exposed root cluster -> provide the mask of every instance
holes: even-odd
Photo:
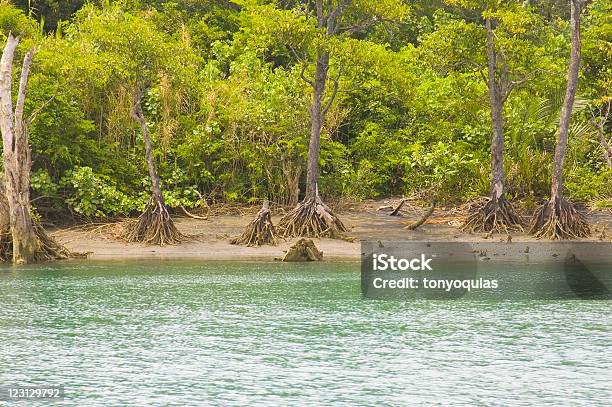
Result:
[[[476,232],[491,232],[506,233],[509,231],[522,231],[523,229],[521,220],[510,202],[503,196],[497,198],[491,197],[483,198],[479,198],[474,204],[469,207],[467,217],[461,230],[471,233]]]
[[[250,246],[259,246],[267,244],[272,245],[276,245],[275,231],[271,217],[271,212],[269,208],[269,202],[265,201],[261,209],[256,216],[246,227],[244,232],[239,236],[230,241],[231,244]]]
[[[177,229],[165,205],[155,199],[151,199],[147,205],[143,213],[135,220],[128,220],[123,222],[122,229],[118,237],[130,243],[142,243],[161,246],[168,245],[172,245],[191,240],[191,237],[183,234]]]
[[[34,255],[33,261],[37,262],[46,261],[61,260],[87,257],[87,253],[82,253],[72,252],[58,242],[46,233],[43,227],[38,222],[34,222],[34,232],[36,236],[37,244],[37,248]],[[0,261],[5,262],[11,261],[13,257],[12,235],[10,230],[3,230],[0,234]]]
[[[0,233],[0,261],[5,262],[12,260],[12,239],[10,230],[5,230]]]
[[[38,242],[38,250],[36,256],[36,260],[38,261],[59,260],[75,258],[87,258],[87,253],[82,253],[72,252],[55,240],[55,239],[48,235],[40,224],[36,223],[35,222],[34,229]]]
[[[551,199],[551,200],[537,208],[533,216],[530,229],[530,233],[537,238],[545,238],[553,240],[572,239],[576,239],[590,236],[590,227],[584,216],[575,208],[573,204],[562,198]]]
[[[347,229],[337,216],[323,202],[319,196],[317,195],[305,200],[281,218],[277,227],[282,237],[310,237],[314,238],[327,237],[336,239],[351,240],[346,234]]]

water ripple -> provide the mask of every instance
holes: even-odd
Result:
[[[609,406],[612,399],[612,351],[612,303],[603,301],[544,301],[506,302],[444,301],[382,302],[360,298],[358,264],[297,265],[208,263],[71,263],[29,267],[21,271],[0,271],[0,384],[63,384],[66,389],[66,405],[108,406],[113,405],[213,405],[224,406],[269,405],[391,406],[410,405],[538,405]]]

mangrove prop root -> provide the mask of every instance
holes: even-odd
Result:
[[[306,199],[293,209],[281,218],[277,227],[281,236],[286,237],[307,237],[316,238],[327,237],[335,239],[350,240],[352,239],[346,235],[347,229],[341,221],[323,202],[317,193],[314,197]]]
[[[204,216],[201,216],[190,213],[184,206],[180,206],[180,207],[185,214],[187,216],[193,219],[202,220],[208,220],[208,215]]]
[[[10,231],[5,231],[0,232],[0,261],[5,262],[12,260],[12,240]]]
[[[484,199],[480,199],[473,205],[469,208],[467,217],[461,229],[466,232],[491,232],[506,233],[509,231],[522,231],[523,229],[521,220],[510,202],[503,195],[499,198],[489,197]]]
[[[176,227],[165,205],[155,199],[151,199],[147,205],[144,211],[137,220],[129,220],[124,222],[123,229],[119,236],[123,240],[130,243],[142,243],[161,246],[168,245],[172,245],[191,240],[192,237],[182,234]]]
[[[426,222],[428,218],[432,215],[435,209],[436,204],[435,200],[428,209],[423,215],[422,217],[417,220],[417,221],[406,226],[405,229],[410,230],[415,230]]]
[[[271,217],[271,212],[269,208],[269,202],[265,201],[261,209],[256,216],[246,227],[245,231],[239,236],[230,241],[231,244],[249,246],[276,245],[275,231]]]
[[[210,213],[210,207],[200,192],[196,190],[197,191],[195,191],[199,198],[201,203],[201,207],[206,210],[206,215],[202,216],[193,214],[188,211],[184,206],[181,206],[181,208],[186,215],[191,218],[201,220],[208,220]]]
[[[36,261],[58,260],[80,258],[87,258],[87,253],[83,253],[73,252],[69,250],[64,246],[57,242],[55,239],[48,235],[40,224],[36,223],[35,222],[34,229],[38,242],[38,251],[36,255]]]
[[[553,240],[572,239],[576,239],[590,236],[591,233],[589,225],[584,216],[575,208],[573,204],[561,198],[551,200],[537,208],[533,216],[530,229],[530,233],[537,238],[545,238]]]
[[[82,258],[87,258],[87,253],[72,252],[53,238],[47,234],[43,227],[39,223],[35,221],[33,226],[37,242],[37,246],[33,260],[37,262],[69,259]],[[4,262],[11,261],[13,256],[12,241],[12,235],[10,230],[0,231],[0,261]]]

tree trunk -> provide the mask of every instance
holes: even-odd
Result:
[[[131,114],[133,119],[140,124],[145,144],[145,154],[151,180],[152,190],[152,195],[143,212],[136,222],[127,221],[124,228],[119,237],[129,242],[135,242],[158,245],[162,246],[168,244],[177,244],[190,238],[180,233],[174,224],[170,216],[166,206],[161,192],[160,179],[154,164],[152,154],[152,149],[147,125],[142,108],[143,89],[139,88],[135,96],[135,102]]]
[[[4,188],[9,207],[9,213],[13,250],[13,263],[18,264],[23,264],[34,260],[38,244],[31,215],[29,190],[31,161],[29,146],[27,124],[23,117],[26,92],[30,68],[33,56],[33,51],[28,52],[24,59],[15,109],[13,113],[12,100],[12,67],[15,50],[20,40],[9,34],[0,64],[0,128],[2,133],[3,143],[4,177]]]
[[[504,196],[504,171],[503,167],[504,149],[503,106],[512,88],[508,86],[508,66],[504,63],[500,77],[496,78],[496,69],[498,64],[494,41],[493,24],[491,18],[487,16],[485,23],[487,38],[487,66],[488,74],[486,80],[489,92],[490,111],[492,123],[491,154],[491,174],[490,197],[472,206],[462,228],[469,233],[480,231],[491,233],[495,231],[504,232],[511,230],[522,230],[521,220],[510,203]]]
[[[601,112],[601,118],[597,121],[593,120],[591,123],[596,127],[598,139],[603,151],[603,157],[608,166],[612,168],[612,147],[610,146],[610,142],[607,141],[605,135],[605,128],[607,120],[609,116],[611,102],[607,102],[605,113],[604,115],[602,107]]]
[[[330,57],[328,52],[324,51],[319,51],[317,57],[317,62],[313,87],[313,102],[310,109],[311,117],[311,134],[309,146],[306,193],[305,200],[315,197],[317,193],[317,188],[319,164],[320,137],[324,119],[323,103],[328,75]]]
[[[569,67],[568,71],[566,91],[561,112],[557,141],[555,152],[551,191],[551,202],[555,202],[562,196],[563,190],[563,164],[566,152],[568,133],[577,86],[580,61],[581,51],[580,26],[580,16],[582,4],[582,0],[571,0],[571,16],[570,20],[571,28],[571,50]]]
[[[612,168],[612,147],[611,147],[609,142],[605,139],[604,134],[604,130],[603,125],[600,127],[598,127],[598,135],[599,141],[602,147],[604,159],[609,167]]]
[[[299,194],[300,190],[299,185],[300,180],[302,171],[302,166],[299,164],[292,165],[291,162],[286,160],[285,157],[281,157],[281,166],[283,174],[285,181],[286,188],[286,192],[283,196],[283,204],[294,206],[298,204],[299,200]]]
[[[152,185],[152,197],[158,205],[165,207],[165,203],[162,195],[160,186],[161,182],[153,161],[151,143],[148,130],[148,126],[146,122],[142,108],[142,101],[143,93],[142,89],[138,89],[135,99],[135,104],[132,113],[132,117],[140,124],[145,146],[145,154]]]
[[[491,18],[486,18],[487,40],[488,78],[489,97],[491,108],[491,113],[493,133],[491,147],[492,160],[491,165],[492,172],[491,191],[492,199],[498,200],[503,194],[504,190],[503,159],[504,149],[503,116],[503,104],[499,86],[495,78],[496,56],[493,39],[493,32]]]

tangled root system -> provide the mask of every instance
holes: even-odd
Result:
[[[123,223],[122,230],[117,237],[130,243],[142,243],[161,246],[168,245],[172,245],[191,240],[192,237],[182,234],[176,227],[165,205],[155,199],[151,199],[147,205],[143,213],[135,220],[128,220]]]
[[[537,238],[544,238],[553,240],[572,239],[576,239],[590,236],[591,233],[589,225],[584,216],[577,210],[573,204],[560,197],[551,200],[537,208],[533,216],[530,229],[530,233]]]
[[[506,233],[509,231],[522,231],[523,229],[521,220],[510,202],[503,195],[497,198],[493,197],[481,198],[474,202],[468,209],[468,214],[462,229],[463,231],[471,233],[476,232],[489,232]]]
[[[269,208],[269,202],[266,200],[254,219],[248,224],[244,232],[239,236],[230,241],[231,244],[250,246],[272,245],[276,245],[275,230],[271,218],[271,212]]]
[[[52,237],[48,235],[39,223],[35,223],[34,229],[38,242],[38,250],[36,256],[36,261],[41,261],[58,260],[80,258],[87,258],[87,253],[83,253],[73,252],[69,250],[64,246],[59,243]]]
[[[347,229],[341,221],[321,199],[317,193],[314,197],[306,199],[280,219],[278,229],[283,237],[307,237],[316,238],[327,237],[335,239],[352,240],[346,235]]]
[[[32,260],[36,262],[83,258],[87,258],[87,253],[79,253],[71,251],[47,234],[43,227],[36,220],[34,223],[34,231],[37,242],[37,247]],[[10,261],[13,257],[13,252],[12,235],[10,230],[3,230],[0,234],[0,261],[5,262]]]

